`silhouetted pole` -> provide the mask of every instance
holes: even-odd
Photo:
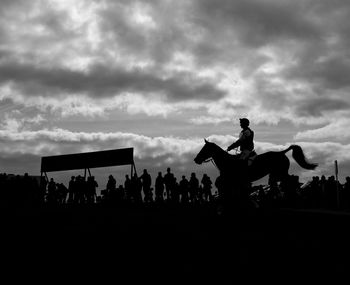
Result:
[[[339,191],[338,174],[338,163],[336,159],[335,162],[335,171],[336,187],[337,203],[337,209],[341,208],[340,207]]]
[[[40,190],[42,186],[43,173],[41,170],[40,180],[39,184]]]

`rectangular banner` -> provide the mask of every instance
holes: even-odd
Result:
[[[52,156],[42,157],[41,162],[41,172],[52,172],[57,171],[72,170],[103,167],[123,165],[134,165],[133,154],[133,148],[125,148],[123,149],[108,150],[102,151],[92,152],[71,154]]]

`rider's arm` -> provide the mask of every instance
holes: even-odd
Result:
[[[229,151],[239,146],[239,144],[236,144],[239,142],[237,141],[233,143],[227,148],[227,151]]]
[[[235,148],[240,146],[244,140],[248,139],[249,136],[251,136],[251,132],[249,130],[245,130],[241,132],[240,135],[239,139],[232,144],[227,148],[227,151],[229,151]]]

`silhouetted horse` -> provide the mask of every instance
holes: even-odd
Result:
[[[288,173],[290,162],[286,154],[288,151],[293,150],[292,155],[296,162],[304,169],[312,170],[316,168],[317,164],[307,162],[301,147],[297,145],[293,145],[282,151],[271,151],[258,155],[253,161],[252,166],[246,166],[246,162],[239,159],[236,155],[232,155],[227,152],[214,143],[206,141],[204,146],[197,155],[194,160],[197,164],[213,160],[220,172],[220,175],[224,176],[231,181],[231,179],[233,184],[233,178],[246,180],[249,182],[255,181],[267,175],[275,181],[280,181],[289,177]]]

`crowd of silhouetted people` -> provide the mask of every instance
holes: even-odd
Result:
[[[298,176],[290,175],[288,179],[280,183],[269,182],[268,185],[261,185],[253,187],[253,191],[251,195],[258,204],[262,207],[275,207],[300,208],[307,209],[350,210],[350,177],[346,177],[345,182],[342,184],[332,176],[327,177],[323,175],[321,177],[317,176],[312,177],[312,180],[305,183],[301,183]]]
[[[51,178],[47,185],[43,186],[46,190],[46,196],[45,201],[50,204],[89,204],[102,203],[112,205],[124,203],[145,204],[152,204],[171,203],[176,204],[199,203],[211,202],[213,198],[212,189],[212,182],[209,176],[204,174],[200,181],[193,172],[188,180],[184,174],[179,182],[169,167],[164,175],[159,171],[154,183],[151,176],[145,168],[139,177],[136,173],[131,176],[125,175],[123,180],[116,179],[113,175],[109,175],[108,180],[103,190],[100,191],[100,195],[97,195],[98,184],[92,175],[85,180],[83,176],[72,176],[66,188],[63,184],[57,183]]]
[[[97,204],[114,205],[143,204],[151,205],[155,204],[196,205],[215,203],[224,197],[219,188],[220,175],[213,183],[210,177],[206,174],[199,178],[193,173],[187,178],[184,174],[179,181],[169,167],[165,173],[159,172],[154,180],[145,168],[139,177],[135,172],[132,176],[126,175],[121,180],[110,174],[105,185],[101,185],[103,190],[97,191],[99,186],[94,176],[85,177],[80,175],[71,177],[67,185],[55,182],[53,178],[49,179],[45,177],[31,177],[26,172],[23,176],[17,175],[0,174],[0,199],[1,205],[37,206],[44,205],[82,205]],[[308,183],[301,183],[298,176],[292,175],[287,180],[280,182],[269,181],[267,185],[251,186],[246,191],[248,196],[258,207],[271,208],[287,207],[285,208],[337,209],[350,210],[350,177],[346,177],[346,182],[342,184],[336,180],[334,176],[322,177],[315,176]]]
[[[179,181],[168,167],[165,174],[160,171],[154,181],[145,168],[139,177],[136,173],[130,176],[125,174],[124,180],[118,179],[112,175],[109,175],[106,185],[102,185],[103,190],[97,191],[99,186],[94,176],[85,177],[80,175],[72,176],[67,184],[55,182],[53,178],[48,179],[44,176],[40,177],[31,177],[27,173],[23,176],[17,175],[0,174],[0,189],[1,193],[0,198],[2,205],[28,205],[32,206],[43,205],[61,205],[104,204],[108,205],[127,204],[160,204],[164,203],[181,204],[197,204],[210,203],[214,199],[212,182],[209,176],[205,173],[199,180],[193,172],[188,179],[184,174]]]
[[[40,187],[40,178],[29,176],[26,172],[23,176],[3,173],[0,173],[0,206],[26,206],[28,205],[33,206],[37,206],[42,205],[45,201],[45,190]]]

